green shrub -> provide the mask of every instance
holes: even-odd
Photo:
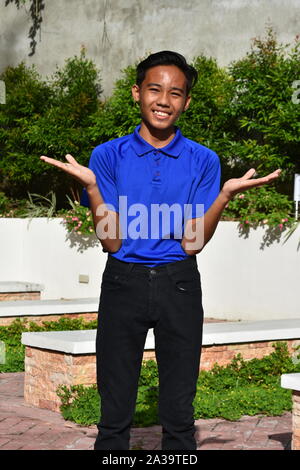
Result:
[[[2,216],[7,212],[9,211],[10,203],[10,202],[9,198],[7,198],[4,192],[0,192],[0,216]]]
[[[135,82],[135,66],[130,66],[122,71],[122,77],[116,81],[112,96],[108,99],[99,107],[97,112],[92,117],[92,125],[89,131],[89,135],[92,142],[96,144],[100,144],[106,141],[123,136],[129,133],[133,132],[134,128],[140,123],[140,114],[139,107],[134,102],[131,92],[131,88]]]
[[[0,326],[0,341],[5,342],[6,360],[5,364],[0,364],[0,372],[15,372],[24,371],[25,346],[21,344],[21,337],[23,332],[52,331],[80,330],[83,329],[97,329],[97,320],[87,322],[81,317],[73,319],[69,318],[61,318],[57,321],[44,321],[40,326],[35,322],[29,322],[28,320],[18,319],[14,320],[9,326]]]
[[[98,109],[101,92],[99,73],[93,63],[84,56],[86,51],[82,50],[80,56],[68,59],[63,67],[57,69],[52,78],[46,81],[42,80],[34,68],[28,68],[23,63],[16,67],[8,67],[0,77],[6,83],[7,97],[6,105],[0,108],[0,170],[2,182],[0,189],[12,198],[23,198],[27,195],[27,191],[44,195],[51,190],[56,193],[59,207],[66,205],[65,194],[78,188],[78,184],[66,174],[41,161],[39,157],[46,154],[51,157],[64,160],[65,155],[71,152],[80,163],[87,164],[92,148],[92,144],[89,139],[88,130],[91,125],[91,117]]]
[[[79,204],[79,202],[77,201],[72,202],[69,197],[69,202],[71,206],[71,210],[64,210],[60,211],[60,215],[63,217],[66,228],[70,232],[76,233],[80,235],[89,235],[94,232],[94,227],[92,215],[91,210]]]
[[[280,178],[272,184],[279,195],[276,199],[280,206],[285,205],[285,197],[280,200],[282,194],[291,201],[294,173],[299,173],[300,169],[299,152],[300,135],[299,131],[300,113],[300,106],[294,103],[292,97],[294,92],[293,83],[300,78],[300,47],[299,37],[295,39],[295,44],[279,44],[272,29],[268,27],[265,39],[257,38],[253,40],[250,52],[243,58],[230,64],[228,70],[233,86],[233,97],[227,112],[232,124],[231,132],[223,139],[217,140],[217,150],[222,156],[224,178],[240,176],[253,166],[261,177],[279,168],[283,169]],[[271,219],[268,208],[261,205],[259,211],[263,219]],[[282,216],[279,209],[278,220]],[[288,212],[282,218],[289,217]]]
[[[41,80],[34,66],[30,68],[21,63],[20,65],[14,68],[9,66],[0,77],[6,83],[6,104],[0,107],[0,171],[2,175],[2,188],[6,191],[8,195],[14,194],[21,195],[17,190],[17,185],[29,183],[35,176],[37,172],[36,166],[37,158],[28,144],[26,134],[31,125],[45,112],[51,101],[52,92],[50,86]]]
[[[222,159],[222,150],[217,147],[218,139],[222,139],[231,128],[231,120],[226,116],[231,105],[232,93],[232,88],[231,79],[228,73],[225,69],[219,67],[215,59],[206,57],[202,55],[193,60],[193,65],[198,72],[199,78],[191,93],[192,97],[191,103],[188,109],[183,113],[178,121],[178,124],[184,136],[210,148],[215,151],[220,150],[220,156]]]
[[[62,385],[57,390],[57,394],[61,399],[61,412],[64,418],[67,420],[73,421],[81,425],[87,426],[98,422],[100,414],[100,410],[99,395],[98,397],[96,385],[87,387],[80,385],[76,385],[69,387]]]
[[[228,206],[223,213],[223,220],[235,220],[245,227],[256,227],[259,225],[272,227],[281,230],[288,226],[292,225],[294,221],[293,210],[293,202],[286,196],[277,192],[273,186],[263,186],[261,187],[252,189],[237,195],[230,201]]]
[[[300,114],[300,107],[293,103],[292,96],[294,91],[293,86],[294,81],[300,78],[300,45],[299,38],[295,40],[295,46],[278,44],[277,40],[272,28],[268,28],[266,39],[256,38],[253,42],[250,53],[246,53],[246,57],[231,64],[228,71],[235,83],[235,99],[231,107],[231,113],[236,122],[238,135],[242,143],[249,139],[253,144],[253,150],[256,146],[262,146],[265,152],[265,157],[261,154],[254,155],[250,150],[249,156],[255,166],[259,170],[267,171],[280,167],[287,171],[283,174],[287,179],[291,177],[293,172],[300,169],[298,153],[300,140],[299,128]]]

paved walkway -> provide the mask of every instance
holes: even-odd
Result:
[[[60,414],[47,410],[39,409],[25,403],[23,396],[23,387],[24,373],[2,373],[0,377],[0,450],[92,450],[97,431],[96,426],[82,427],[72,422],[65,421]],[[292,422],[291,413],[286,413],[282,416],[274,417],[256,416],[252,417],[246,416],[235,422],[230,422],[222,419],[196,420],[197,432],[198,450],[290,450]],[[161,432],[161,425],[144,428],[132,428],[131,435],[131,449],[160,450]]]

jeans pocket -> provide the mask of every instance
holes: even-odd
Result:
[[[171,279],[175,289],[177,293],[182,294],[201,294],[201,281],[200,274],[197,268],[192,268],[192,269],[176,272],[170,273]]]
[[[116,290],[126,286],[129,276],[128,274],[109,270],[105,270],[102,276],[102,278],[101,289],[114,290]]]

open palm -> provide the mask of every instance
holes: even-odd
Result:
[[[255,169],[252,168],[245,173],[241,178],[236,178],[230,179],[224,183],[222,190],[230,200],[236,193],[243,192],[249,189],[271,183],[273,181],[278,178],[281,172],[281,169],[278,169],[268,175],[267,176],[255,179],[251,179],[255,173]]]
[[[93,171],[86,167],[79,164],[72,155],[68,154],[65,157],[68,162],[64,162],[45,156],[41,156],[40,159],[56,167],[61,169],[70,175],[85,187],[92,186],[96,185],[96,177]]]

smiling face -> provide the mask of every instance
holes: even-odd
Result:
[[[140,87],[137,85],[132,86],[132,93],[134,100],[140,104],[141,115],[142,121],[140,134],[148,132],[153,135],[160,135],[162,138],[171,134],[174,130],[174,124],[180,116],[182,112],[188,108],[191,97],[186,95],[186,89],[187,81],[183,72],[176,65],[159,65],[151,68],[147,70],[145,77]]]

